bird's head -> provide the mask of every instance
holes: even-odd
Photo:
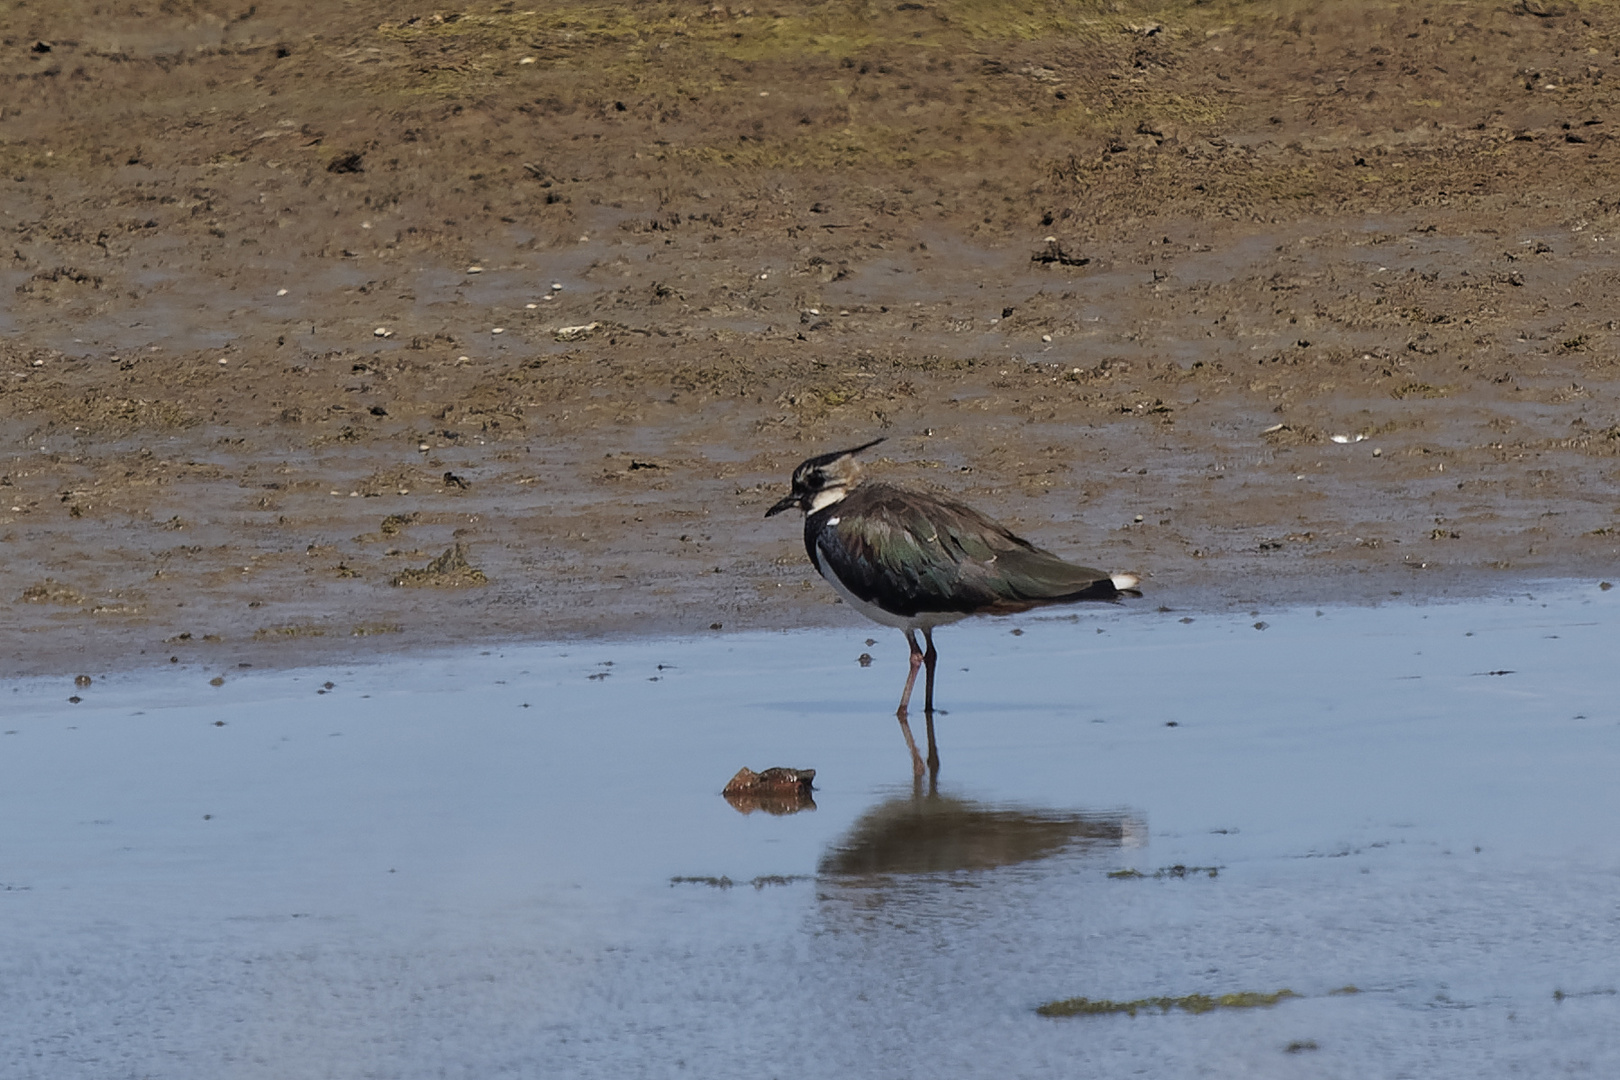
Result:
[[[800,464],[793,473],[791,492],[766,512],[766,518],[795,507],[810,513],[830,505],[842,499],[861,481],[862,468],[855,455],[885,440],[880,438],[857,447],[813,457]]]

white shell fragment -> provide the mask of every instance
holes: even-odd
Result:
[[[561,341],[577,340],[586,337],[600,326],[599,322],[594,321],[587,324],[557,328],[554,335],[556,340]]]

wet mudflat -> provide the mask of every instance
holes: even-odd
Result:
[[[965,624],[940,634],[939,786],[916,785],[891,709],[905,671],[900,636],[860,628],[590,644],[519,646],[269,674],[181,665],[74,686],[66,679],[11,681],[4,693],[0,810],[0,1072],[9,1077],[1003,1076],[1328,1076],[1612,1075],[1620,1056],[1620,950],[1619,711],[1612,662],[1620,594],[1588,582],[1547,584],[1468,603],[1269,609],[1236,615],[1126,608]],[[717,793],[740,765],[816,768],[813,811],[740,813]],[[1276,995],[1269,1005],[1039,1016],[1047,1002]]]
[[[712,5],[455,3],[435,12],[381,0],[129,4],[59,0],[7,7],[0,47],[0,435],[0,651],[25,675],[166,659],[287,666],[460,642],[825,626],[840,614],[798,558],[795,537],[758,520],[804,457],[886,434],[873,468],[894,481],[937,484],[1061,554],[1220,603],[1345,600],[1608,572],[1620,552],[1620,322],[1612,317],[1620,253],[1620,8],[1528,2],[1074,2]],[[483,575],[394,587],[456,545]]]

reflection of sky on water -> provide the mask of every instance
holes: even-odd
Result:
[[[804,1076],[1366,1076],[1613,1075],[1620,1004],[1619,694],[1615,692],[1616,593],[1566,587],[1474,604],[1263,612],[1263,619],[1134,610],[964,624],[941,633],[938,734],[944,765],[938,792],[916,791],[890,706],[906,666],[899,634],[867,650],[864,630],[514,648],[354,668],[233,676],[217,690],[197,668],[99,680],[72,706],[67,680],[0,685],[0,914],[0,1074],[9,1077],[760,1076],[763,1061]],[[1032,1009],[1051,998],[1269,991],[1287,986],[1305,996],[1267,1011],[1044,1021]],[[716,794],[740,765],[817,768],[815,812],[739,815]],[[1219,875],[1151,876],[1174,864],[1220,867]],[[670,880],[726,877],[732,888]]]

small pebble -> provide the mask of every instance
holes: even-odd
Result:
[[[474,265],[468,267],[466,271],[469,274],[478,274],[483,272],[483,266]]]
[[[563,284],[554,281],[550,287],[554,291],[559,291],[563,289]]]
[[[285,288],[280,288],[276,294],[278,297],[287,295],[289,290]]]
[[[373,332],[375,337],[384,338],[388,338],[393,336],[393,331],[385,327],[378,326]]]
[[[500,334],[504,333],[504,327],[497,327],[492,329],[492,334]]]

